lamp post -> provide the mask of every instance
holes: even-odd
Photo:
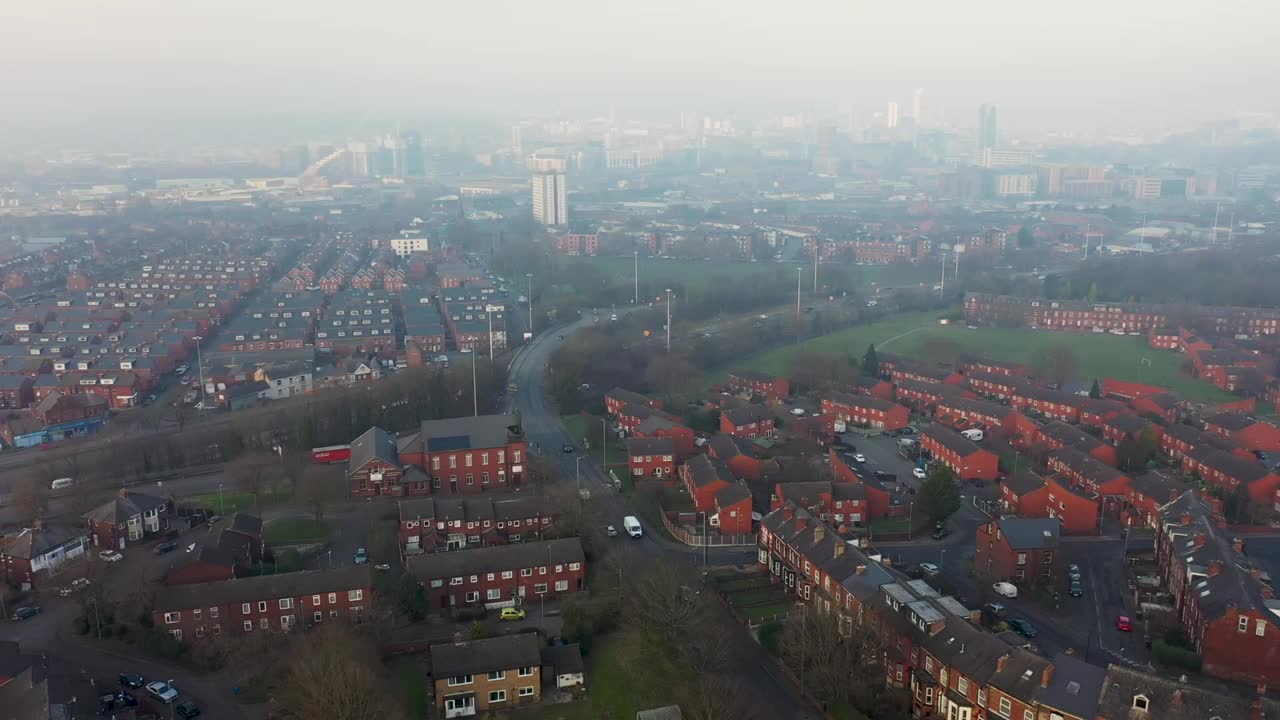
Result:
[[[528,290],[529,322],[528,331],[531,337],[534,333],[533,318],[533,293],[532,291],[533,273],[525,273],[528,280]]]
[[[634,261],[634,283],[633,304],[638,304],[638,251],[633,251]]]
[[[671,296],[672,292],[669,288],[665,290],[667,298],[667,311],[666,334],[666,349],[669,354],[671,343]]]
[[[225,505],[223,501],[223,484],[220,483],[218,486],[219,497],[220,513],[225,516]]]
[[[472,360],[471,366],[473,387],[473,415],[478,417],[478,392],[477,385],[476,362],[476,352],[473,346],[467,351],[470,353]]]
[[[196,343],[197,349],[198,377],[200,384],[200,408],[202,411],[206,409],[206,399],[201,348],[201,342],[204,338],[198,335],[193,337]]]
[[[580,467],[580,463],[584,458],[584,456],[580,455],[575,458],[575,481],[577,489],[579,492],[579,497],[581,502],[581,490]]]
[[[601,418],[602,426],[602,441],[601,445],[602,453],[602,468],[605,473],[608,474],[607,459],[607,421],[605,418]]]

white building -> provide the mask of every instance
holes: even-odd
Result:
[[[997,196],[1004,197],[1029,196],[1034,195],[1036,184],[1036,175],[1028,173],[1003,173],[997,176],[995,191]]]
[[[267,383],[268,388],[265,392],[265,397],[270,400],[283,399],[310,393],[313,389],[313,368],[310,364],[303,361],[297,361],[264,368],[260,373],[259,379]]]
[[[1032,151],[1018,150],[999,150],[992,148],[983,148],[982,153],[982,166],[987,168],[1025,166],[1033,164],[1035,155]]]
[[[415,252],[425,252],[429,251],[429,239],[426,237],[402,237],[390,239],[390,248],[400,257],[407,257]]]
[[[532,177],[532,200],[533,214],[535,221],[543,225],[554,226],[568,224],[566,174],[559,172],[535,172]]]
[[[892,101],[887,104],[886,115],[886,127],[891,129],[898,127],[899,121],[899,106],[897,102]]]
[[[606,150],[606,168],[611,169],[638,169],[654,165],[660,161],[663,155],[662,150],[656,147],[632,147]]]

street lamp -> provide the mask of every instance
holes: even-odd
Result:
[[[585,457],[580,455],[575,458],[575,481],[579,494],[580,499],[581,497],[580,463]]]
[[[528,331],[531,338],[534,332],[533,317],[533,303],[534,303],[532,290],[533,274],[531,273],[525,273],[528,280],[528,295],[529,317],[529,322]]]
[[[633,304],[638,304],[638,251],[633,251],[634,263],[634,285]]]
[[[207,409],[207,400],[205,392],[205,386],[203,372],[203,367],[201,349],[202,336],[197,335],[193,337],[196,343],[197,349],[198,377],[200,384],[200,409],[203,411]]]
[[[463,351],[470,353],[472,361],[471,364],[473,388],[473,415],[478,417],[478,393],[477,386],[476,363],[476,353],[473,346]]]
[[[225,515],[225,505],[223,501],[223,484],[219,482],[218,488],[219,496],[220,514]]]
[[[669,354],[671,343],[671,298],[672,290],[668,288],[665,290],[667,298],[667,310],[666,333],[666,349]]]

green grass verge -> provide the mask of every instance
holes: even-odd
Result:
[[[847,703],[842,702],[833,704],[828,709],[831,717],[837,720],[869,720],[867,716]]]
[[[295,517],[280,519],[267,524],[264,529],[264,542],[269,545],[285,545],[327,541],[332,532],[332,525],[325,521],[318,521],[312,518]]]
[[[178,498],[179,504],[186,507],[195,507],[204,508],[228,516],[240,511],[253,512],[265,507],[286,502],[289,498],[288,493],[283,492],[275,494],[264,491],[256,495],[246,491],[225,491],[220,495],[216,492],[182,497]]]
[[[873,519],[868,525],[872,533],[906,533],[910,526],[909,518],[884,517]]]
[[[605,455],[601,448],[602,432],[600,419],[577,414],[562,417],[561,420],[569,436],[578,447],[582,449],[584,440],[590,445],[585,450],[586,454],[597,466],[604,467]],[[609,437],[607,459],[611,467],[620,468],[619,478],[624,477],[627,464],[625,445],[615,437]],[[559,452],[559,448],[548,448],[544,450]]]
[[[795,607],[795,602],[789,601],[740,609],[736,611],[743,618],[753,621],[776,616],[780,616],[789,612]]]
[[[743,610],[762,605],[776,605],[786,601],[786,594],[775,588],[762,588],[728,594],[728,600],[735,608]]]
[[[408,656],[401,656],[390,659],[388,666],[394,678],[397,694],[403,706],[406,718],[410,720],[425,720],[429,711],[429,701],[427,691],[426,669],[418,657]]]
[[[1076,355],[1080,382],[1109,377],[1120,380],[1145,383],[1170,388],[1195,401],[1222,402],[1234,399],[1230,394],[1182,372],[1185,356],[1169,351],[1149,348],[1144,337],[1117,336],[1106,333],[1062,333],[1024,329],[979,328],[970,330],[960,324],[938,325],[937,318],[941,313],[929,312],[900,316],[889,321],[859,326],[804,342],[754,355],[741,364],[756,369],[785,375],[791,355],[799,351],[861,356],[870,343],[890,353],[929,360],[931,346],[939,339],[951,342],[967,353],[1008,361],[1029,362],[1043,349],[1061,346],[1069,347]],[[708,378],[710,382],[721,381],[724,375],[723,370]]]

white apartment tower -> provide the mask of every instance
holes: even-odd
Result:
[[[553,226],[568,225],[566,180],[566,176],[563,172],[547,171],[535,171],[532,176],[532,207],[535,221],[542,225]]]

